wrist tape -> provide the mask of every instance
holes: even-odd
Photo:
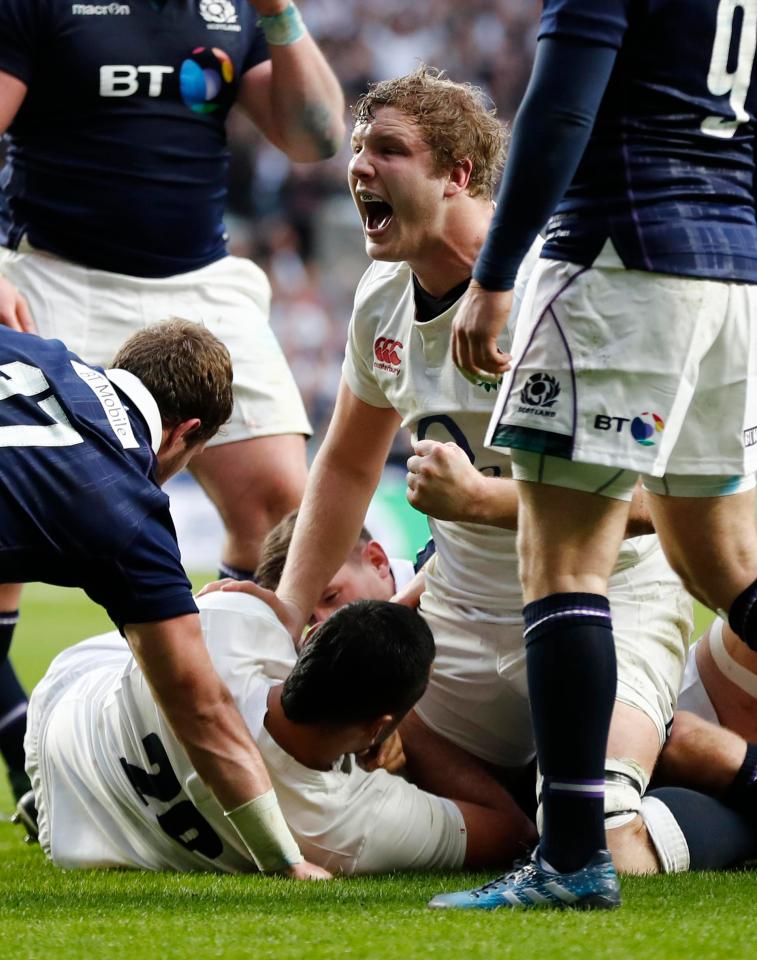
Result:
[[[237,832],[260,870],[265,873],[281,870],[300,862],[304,859],[285,821],[277,800],[274,790],[269,791],[224,814]]]
[[[269,45],[290,45],[305,36],[306,29],[300,13],[294,3],[290,2],[282,12],[269,16],[260,16],[258,22],[261,27]]]

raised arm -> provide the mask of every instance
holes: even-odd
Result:
[[[305,625],[324,587],[345,560],[357,542],[369,503],[378,484],[392,441],[400,423],[400,417],[393,408],[372,406],[357,398],[342,380],[329,429],[311,469],[277,594],[289,606],[295,610],[301,627]],[[297,640],[299,630],[293,634]]]
[[[331,156],[338,150],[345,133],[343,93],[336,77],[313,39],[301,23],[296,7],[287,0],[254,0],[253,5],[261,16],[269,47],[270,59],[248,70],[242,77],[238,97],[239,104],[268,139],[295,161],[306,162],[321,160]]]
[[[228,689],[214,669],[203,639],[199,615],[192,614],[155,622],[125,625],[124,632],[157,702],[199,776],[213,792],[261,870],[282,873],[298,879],[328,877],[326,872],[304,861],[298,847],[281,815],[266,768]]]
[[[8,280],[0,275],[0,323],[13,329],[34,333],[34,327],[27,304],[25,299]],[[24,82],[4,71],[0,71],[0,134],[4,133],[11,124],[22,104],[27,92],[27,86]]]
[[[582,157],[617,56],[616,49],[575,38],[549,37],[539,40],[531,80],[514,122],[512,138],[495,213],[475,267],[471,284],[454,321],[453,355],[458,365],[467,370],[500,374],[509,368],[508,358],[497,349],[497,338],[507,322],[512,300],[511,293],[519,264],[566,191]]]

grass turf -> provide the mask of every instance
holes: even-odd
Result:
[[[754,957],[756,875],[744,873],[685,875],[624,880],[624,908],[611,913],[437,913],[426,910],[425,903],[436,892],[472,885],[489,878],[478,875],[428,875],[343,879],[324,884],[297,884],[269,878],[84,871],[65,873],[46,863],[38,847],[20,843],[21,831],[5,822],[0,823],[0,956],[21,960],[87,958],[231,958],[383,958],[509,958],[551,960],[594,957],[642,960],[737,960]],[[41,675],[53,654],[73,641],[109,628],[108,620],[79,593],[35,585],[25,590],[14,658],[23,680],[30,685]],[[0,786],[0,810],[9,811],[12,804],[4,781]],[[706,625],[708,613],[699,611],[699,627]]]

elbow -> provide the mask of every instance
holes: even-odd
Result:
[[[335,155],[339,149],[345,137],[346,127],[343,118],[322,105],[309,105],[303,112],[296,130],[288,139],[286,155],[293,161],[307,163],[325,160]]]

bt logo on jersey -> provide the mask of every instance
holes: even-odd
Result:
[[[147,83],[147,93],[149,97],[157,97],[161,95],[164,77],[173,73],[175,69],[171,66],[155,65],[144,65],[138,66],[123,64],[116,65],[101,65],[100,70],[100,97],[126,97],[134,95],[140,88],[140,81],[144,78]]]

